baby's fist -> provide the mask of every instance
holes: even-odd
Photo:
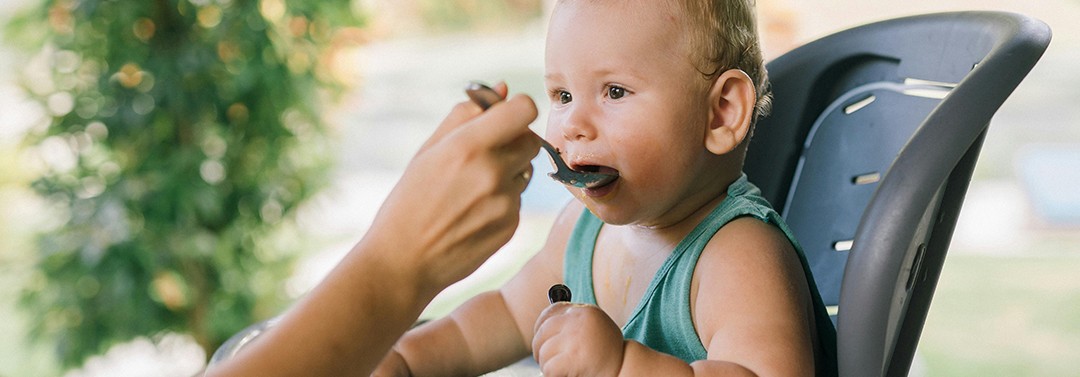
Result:
[[[614,377],[618,375],[622,364],[625,343],[619,328],[609,316],[596,306],[560,302],[549,306],[537,319],[532,346],[534,356],[545,376],[589,376]]]

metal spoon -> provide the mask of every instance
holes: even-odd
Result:
[[[543,148],[548,152],[551,161],[556,171],[548,174],[553,179],[563,184],[580,188],[596,188],[607,184],[618,178],[618,174],[583,172],[573,170],[566,164],[560,156],[560,152],[537,134]],[[466,92],[472,101],[485,110],[503,99],[497,92],[482,83],[472,82],[466,88]]]

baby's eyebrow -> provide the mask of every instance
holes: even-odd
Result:
[[[608,68],[600,68],[589,73],[598,77],[608,77],[612,75],[624,75],[635,79],[644,80],[647,76],[642,74],[636,70],[632,69],[619,69],[619,70]],[[565,79],[564,75],[560,73],[549,73],[544,73],[544,79],[550,81],[560,81]]]
[[[624,64],[614,61],[606,61],[593,67],[589,73],[594,76],[606,80],[613,79],[619,81],[624,80],[628,78],[632,80],[648,81],[649,75],[644,72],[636,66],[632,64]]]

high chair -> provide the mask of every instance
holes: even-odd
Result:
[[[767,64],[776,104],[771,115],[759,120],[750,143],[744,172],[783,215],[805,251],[820,293],[836,324],[840,376],[900,376],[908,373],[963,199],[991,117],[1039,59],[1050,42],[1051,32],[1044,22],[1016,14],[996,12],[958,12],[905,17],[865,25],[827,36],[794,50]]]

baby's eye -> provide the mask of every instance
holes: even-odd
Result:
[[[621,98],[626,95],[626,89],[618,86],[608,86],[607,96],[611,99],[616,100]]]
[[[557,92],[558,99],[561,104],[566,104],[572,101],[572,97],[570,93],[566,91],[562,90],[561,90]]]

